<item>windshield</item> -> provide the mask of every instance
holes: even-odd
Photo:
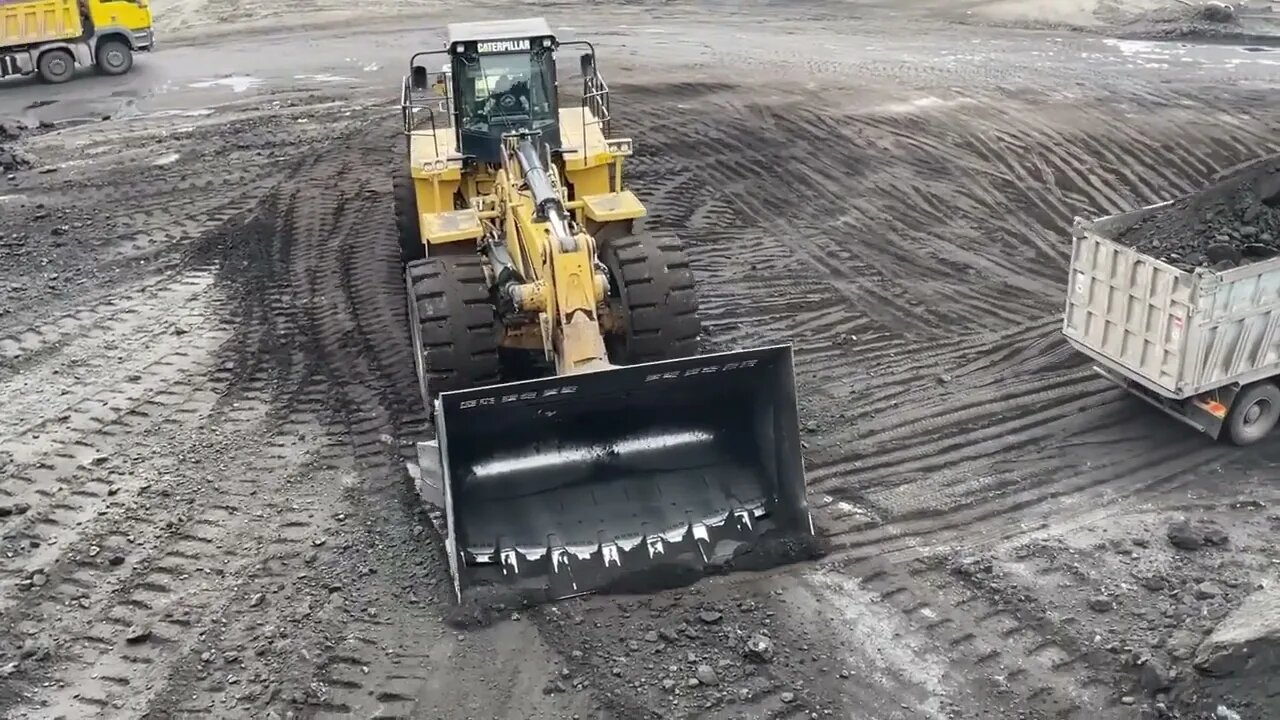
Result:
[[[550,52],[479,55],[462,56],[459,71],[462,124],[465,129],[482,132],[495,128],[506,130],[540,128],[554,122],[553,105],[554,80]]]

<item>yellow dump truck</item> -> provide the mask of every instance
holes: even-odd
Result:
[[[37,74],[48,83],[60,83],[72,79],[77,66],[94,66],[105,75],[122,75],[132,69],[134,52],[153,50],[154,44],[152,16],[148,0],[0,0],[0,77]]]

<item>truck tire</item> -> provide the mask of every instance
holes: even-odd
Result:
[[[421,239],[416,197],[413,178],[407,170],[393,176],[393,202],[402,260],[406,263],[426,258],[426,250]]]
[[[435,399],[439,393],[487,385],[500,381],[500,364],[498,350],[499,327],[490,296],[481,258],[449,255],[416,260],[408,264],[405,274],[408,297],[408,316],[419,387],[428,416],[432,415]]]
[[[97,49],[95,63],[99,72],[105,75],[112,76],[122,75],[130,71],[133,65],[133,54],[127,43],[117,39],[109,39],[100,43]]]
[[[673,234],[659,231],[640,231],[635,234],[619,237],[604,244],[600,252],[601,258],[609,272],[611,301],[619,312],[622,328],[605,336],[610,359],[617,363],[635,364],[696,355],[701,331],[693,274],[681,240]]]
[[[37,63],[38,76],[45,82],[52,84],[64,83],[74,77],[75,67],[75,61],[71,52],[65,49],[59,48],[46,51],[39,56]]]
[[[1244,387],[1236,396],[1226,420],[1228,438],[1234,445],[1245,446],[1253,444],[1268,436],[1280,419],[1280,387],[1268,380],[1254,383]]]

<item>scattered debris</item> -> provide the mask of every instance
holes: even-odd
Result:
[[[773,648],[772,641],[768,638],[758,634],[750,637],[747,641],[744,650],[744,654],[750,661],[762,663],[767,663],[771,661],[773,656]]]
[[[140,625],[133,625],[125,632],[125,639],[127,643],[134,644],[140,643],[146,641],[151,637],[152,631],[148,627]]]
[[[1109,612],[1115,608],[1115,601],[1106,596],[1094,596],[1088,600],[1088,607],[1095,612],[1100,613],[1104,613]]]

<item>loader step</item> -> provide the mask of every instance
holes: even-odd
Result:
[[[420,391],[428,414],[432,414],[435,399],[440,393],[488,385],[499,381],[498,325],[490,299],[482,262],[479,257],[446,255],[415,260],[407,265],[405,273],[410,330]]]

